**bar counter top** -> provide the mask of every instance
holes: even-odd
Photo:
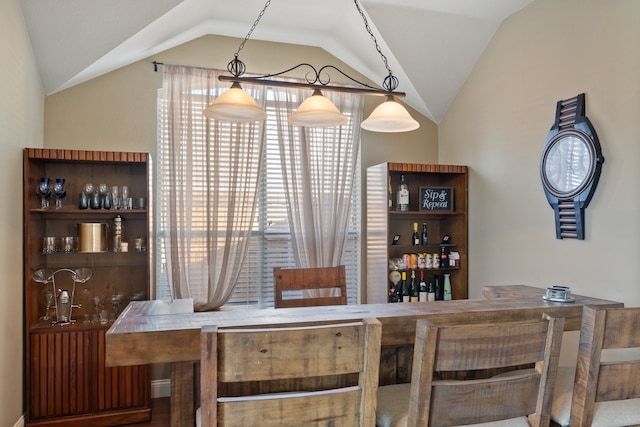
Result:
[[[540,316],[543,312],[556,313],[565,317],[565,330],[579,330],[583,305],[592,305],[622,307],[623,303],[576,295],[575,302],[567,303],[550,302],[543,299],[545,289],[522,285],[507,286],[489,286],[482,289],[484,298],[476,299],[414,303],[372,304],[274,309],[226,309],[208,312],[194,312],[192,300],[175,300],[171,303],[156,300],[131,302],[121,314],[108,331],[106,337],[106,366],[123,366],[141,364],[192,361],[199,361],[199,339],[201,326],[216,325],[220,327],[245,327],[268,326],[296,323],[322,323],[372,317],[378,318],[383,324],[382,345],[411,345],[414,339],[416,319],[427,317],[436,321],[452,323],[489,321],[493,322]]]

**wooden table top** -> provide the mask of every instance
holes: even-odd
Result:
[[[175,300],[171,303],[160,301],[135,301],[130,303],[106,333],[106,366],[119,366],[199,360],[200,328],[205,325],[216,325],[220,327],[253,327],[279,325],[295,323],[323,323],[373,317],[379,318],[383,325],[383,345],[412,345],[415,333],[415,321],[419,318],[426,318],[449,323],[472,322],[491,322],[538,317],[544,312],[555,313],[565,317],[565,330],[579,330],[583,305],[623,307],[623,303],[576,295],[573,303],[557,303],[543,300],[545,289],[522,285],[485,287],[483,291],[484,298],[478,299],[443,301],[403,304],[366,304],[278,309],[227,309],[209,312],[193,312],[193,300]]]

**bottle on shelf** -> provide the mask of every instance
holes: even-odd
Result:
[[[435,286],[433,280],[433,276],[430,276],[427,291],[427,301],[435,301]]]
[[[411,274],[410,289],[410,302],[418,302],[419,298],[419,290],[418,285],[416,281],[415,270],[412,270]]]
[[[426,246],[428,245],[428,241],[427,224],[423,222],[422,224],[422,228],[421,241],[422,246]]]
[[[401,211],[408,211],[409,205],[409,188],[406,182],[403,174],[401,177],[401,181],[399,185],[398,184],[397,199],[396,210]]]
[[[439,275],[435,275],[434,277],[435,287],[435,297],[436,301],[439,301],[444,299],[444,291],[442,283]]]
[[[402,273],[401,288],[402,303],[403,302],[410,302],[410,291],[409,286],[406,279],[406,273],[404,270]]]
[[[398,298],[397,293],[396,284],[392,281],[389,288],[389,301],[390,303],[394,303],[398,302]]]
[[[419,293],[419,302],[426,302],[427,300],[427,288],[424,277],[424,272],[422,269],[420,272]]]
[[[113,252],[121,252],[121,245],[123,241],[123,236],[124,232],[123,227],[123,223],[121,215],[117,215],[114,219],[113,230]]]
[[[433,268],[435,269],[439,269],[441,268],[440,259],[440,254],[434,253],[433,256]]]
[[[450,279],[450,274],[444,274],[444,287],[443,292],[444,290],[443,299],[446,300],[451,300],[452,298],[452,293]]]
[[[441,246],[440,263],[440,268],[449,268],[449,264],[447,248],[445,246]]]
[[[421,242],[420,237],[418,233],[418,223],[414,221],[413,225],[412,244],[414,246],[419,246]]]

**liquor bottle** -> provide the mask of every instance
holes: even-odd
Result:
[[[422,225],[422,229],[421,242],[422,246],[427,246],[428,244],[428,240],[427,227],[426,223],[423,223]]]
[[[451,300],[452,298],[452,293],[450,279],[450,274],[444,274],[444,292],[443,299],[446,300]]]
[[[404,175],[401,175],[401,181],[399,185],[398,185],[396,210],[401,211],[408,211],[409,205],[409,188],[407,183],[405,182]]]
[[[440,263],[440,269],[449,268],[448,252],[445,246],[441,246]]]
[[[429,278],[429,282],[427,290],[427,301],[435,301],[435,287],[433,281],[433,276],[430,276]]]
[[[442,283],[439,275],[435,275],[434,277],[435,287],[435,297],[436,301],[440,301],[444,299],[444,291]]]
[[[410,291],[406,278],[406,272],[402,272],[402,279],[401,284],[402,282],[401,288],[402,302],[410,302]]]
[[[410,302],[418,302],[419,298],[419,290],[415,275],[415,270],[412,270],[411,276],[410,287]]]
[[[412,244],[414,246],[419,246],[420,244],[420,237],[418,233],[418,223],[414,221],[413,225]]]
[[[427,288],[424,277],[424,272],[422,269],[420,272],[419,294],[419,301],[422,302],[426,302],[427,300]]]

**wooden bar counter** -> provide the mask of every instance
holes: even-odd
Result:
[[[371,304],[275,309],[243,309],[193,313],[192,300],[177,300],[170,304],[162,301],[138,301],[130,303],[106,334],[106,366],[124,366],[140,364],[172,363],[171,394],[171,426],[194,426],[194,363],[200,359],[199,343],[201,326],[216,325],[220,327],[249,327],[307,323],[324,323],[376,316],[382,324],[381,384],[407,381],[411,372],[403,372],[398,366],[410,366],[410,361],[400,359],[409,357],[413,346],[416,319],[427,318],[446,323],[498,322],[519,319],[538,318],[544,311],[565,317],[565,330],[579,330],[583,305],[622,307],[622,303],[575,295],[575,302],[567,303],[548,302],[542,299],[545,289],[522,285],[487,287],[483,289],[484,299],[476,299],[404,304]]]

